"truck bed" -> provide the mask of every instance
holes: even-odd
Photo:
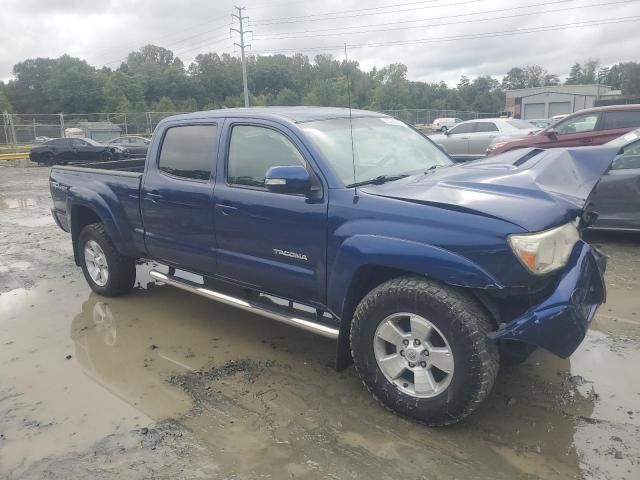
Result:
[[[142,236],[143,228],[140,209],[140,187],[144,169],[144,159],[129,159],[117,161],[77,164],[70,166],[52,166],[50,176],[50,187],[54,205],[52,211],[54,218],[61,228],[69,232],[74,208],[77,214],[82,215],[82,208],[91,207],[101,222],[115,229],[121,236],[117,238],[118,244],[127,254],[136,255],[142,250],[143,240]]]

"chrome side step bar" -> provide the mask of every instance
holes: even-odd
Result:
[[[339,330],[322,324],[299,318],[289,316],[268,310],[244,300],[205,288],[202,286],[180,278],[151,270],[150,275],[152,278],[160,282],[225,304],[231,306],[287,324],[332,339],[337,339],[339,335]]]

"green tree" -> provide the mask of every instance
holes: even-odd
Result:
[[[574,85],[581,84],[583,75],[582,65],[577,62],[570,68],[570,74],[564,84],[570,85]]]
[[[0,90],[0,113],[6,112],[10,113],[14,110],[7,96],[1,88]]]
[[[165,96],[161,98],[158,102],[153,105],[153,111],[158,112],[174,112],[178,111],[176,106],[170,98]]]

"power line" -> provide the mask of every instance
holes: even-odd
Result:
[[[324,18],[308,18],[315,16],[284,17],[277,19],[269,19],[262,21],[252,23],[252,25],[272,25],[307,22],[333,20],[340,19],[385,14],[391,14],[424,9],[426,7],[416,7],[394,10],[388,12],[370,11],[368,10],[387,8],[398,6],[428,3],[427,2],[413,2],[405,4],[400,4],[390,5],[386,7],[374,7],[367,9],[360,9],[337,12],[333,12],[324,14],[316,14],[317,16],[322,15],[331,15],[336,14],[336,16]],[[472,3],[476,3],[485,0],[465,0],[457,3],[450,3],[439,5],[434,5],[428,8],[440,8],[450,6],[458,6]],[[429,3],[442,0],[428,0]],[[356,13],[353,14],[341,15],[345,13]],[[363,13],[357,13],[358,12],[365,12]]]
[[[565,3],[572,3],[577,0],[553,0],[551,1],[535,4],[505,8],[465,13],[458,13],[450,15],[446,15],[435,17],[407,20],[402,20],[390,22],[377,23],[362,25],[354,25],[348,28],[367,28],[392,25],[404,25],[413,23],[454,18],[465,16],[470,16],[516,10]],[[308,29],[295,31],[275,32],[267,32],[261,35],[256,35],[255,39],[269,35],[291,35],[301,33],[318,33],[334,31],[341,31],[349,26],[339,26],[341,27],[323,28],[311,30]]]
[[[489,38],[542,32],[558,30],[565,28],[582,28],[586,27],[640,21],[640,16],[633,16],[631,17],[623,17],[600,20],[594,20],[562,24],[533,27],[511,30],[488,32],[448,37],[424,38],[420,39],[369,43],[353,45],[349,45],[349,48],[368,48],[384,46],[435,43],[463,40]],[[258,54],[281,53],[292,52],[299,53],[307,51],[335,51],[343,48],[343,45],[328,45],[324,46],[283,49],[266,49],[261,51],[253,52]]]
[[[352,27],[342,27],[342,29],[327,29],[327,31],[338,31],[340,35],[358,35],[370,33],[384,32],[417,28],[448,26],[452,25],[490,21],[514,18],[525,16],[534,16],[571,10],[638,2],[639,0],[619,0],[611,2],[605,2],[596,4],[575,6],[546,10],[514,14],[494,17],[464,20],[460,21],[435,24],[431,23],[411,26],[406,26],[391,28],[354,31],[344,31],[344,28],[354,28]],[[329,37],[338,33],[330,33],[306,34],[312,32],[300,32],[302,35],[295,35],[272,37],[255,35],[254,40],[259,41],[278,40],[296,38]],[[573,0],[565,0],[549,2],[523,7],[516,7],[493,11],[505,11],[542,6],[552,4],[565,3],[575,1]],[[464,14],[452,15],[439,18],[452,18],[473,15],[481,13],[490,13],[489,12],[479,12],[472,14]],[[386,25],[391,25],[395,23],[392,22]],[[315,30],[319,33],[323,30]],[[363,28],[363,26],[356,28]]]

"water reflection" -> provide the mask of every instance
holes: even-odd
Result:
[[[336,475],[347,475],[351,468],[380,469],[391,474],[414,475],[424,471],[459,479],[472,474],[481,478],[563,478],[579,476],[582,464],[573,438],[593,412],[593,401],[577,392],[576,379],[570,376],[571,363],[542,353],[534,355],[526,365],[501,372],[494,392],[469,420],[450,429],[429,429],[404,420],[380,408],[363,388],[352,369],[340,374],[332,370],[335,343],[168,287],[155,286],[121,299],[105,299],[92,294],[72,323],[71,334],[76,346],[76,357],[86,374],[99,384],[153,419],[176,418],[200,435],[203,447],[214,448],[219,461],[240,469],[239,451],[251,456],[243,441],[262,452],[263,459],[253,459],[255,469],[264,461],[275,469],[281,458],[310,455]],[[251,360],[262,365],[249,383],[243,375],[208,384],[193,372],[222,365],[229,360]],[[167,382],[173,374],[194,375],[196,380],[183,389]],[[237,433],[233,439],[228,436],[229,427]],[[196,401],[200,408],[190,411]]]

